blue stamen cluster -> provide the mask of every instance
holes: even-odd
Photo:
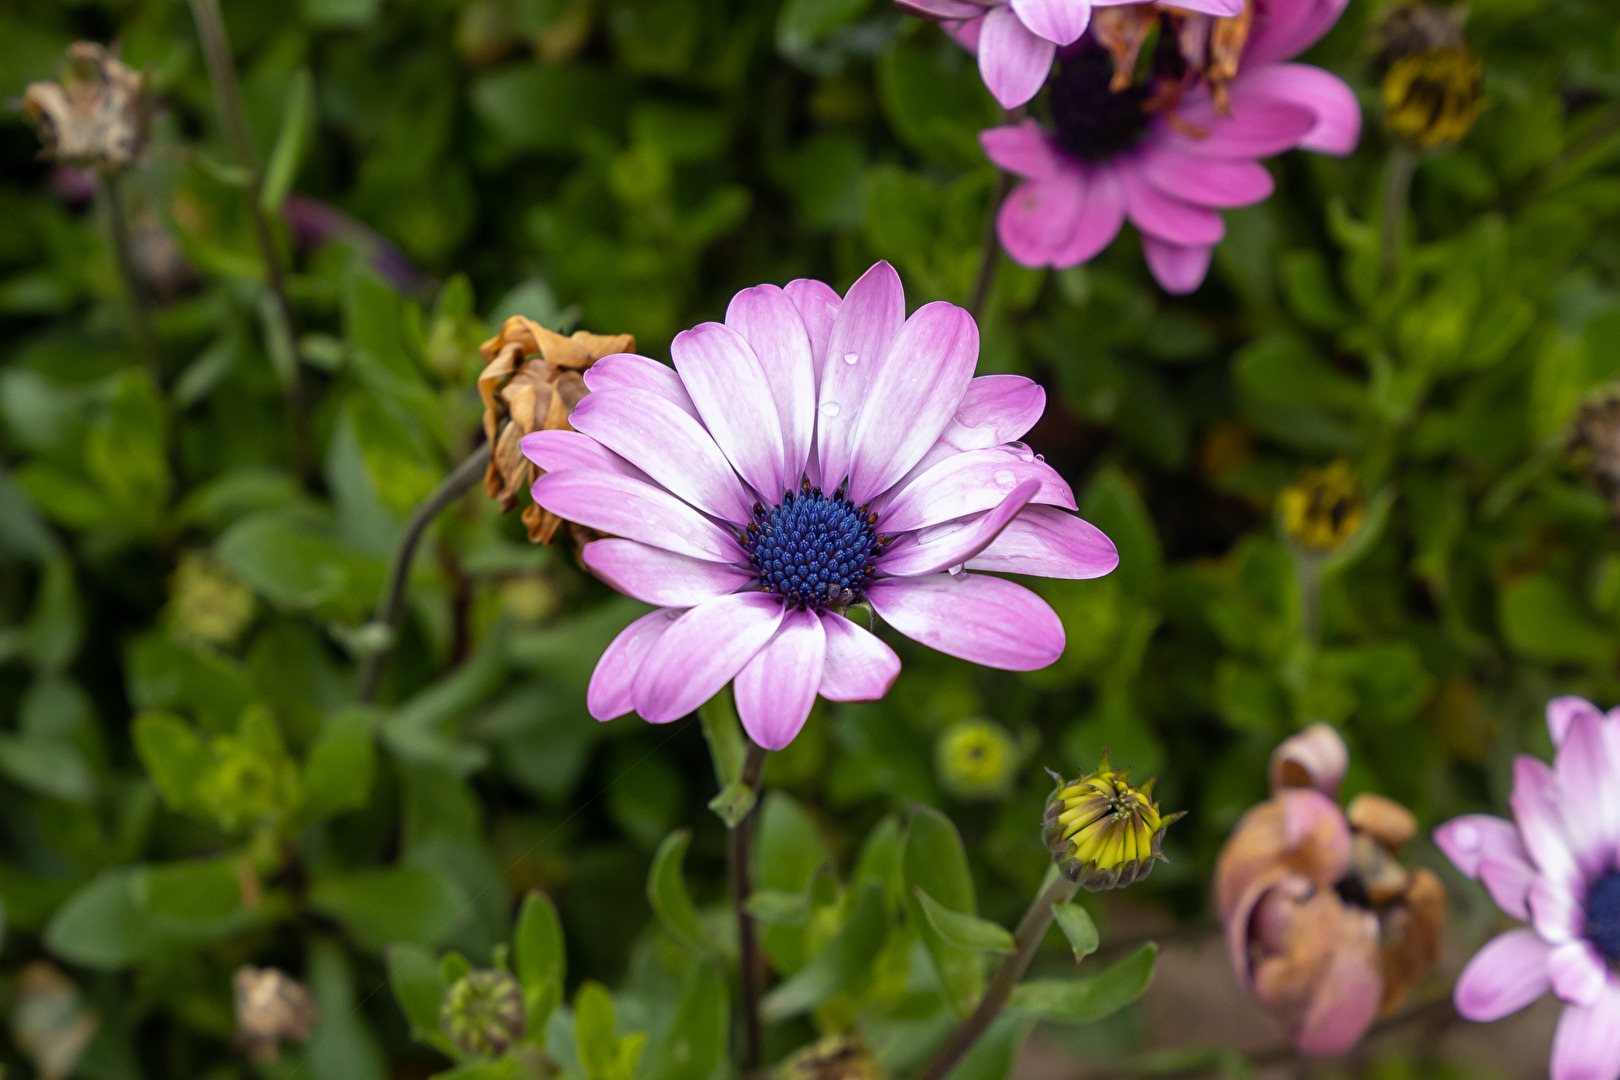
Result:
[[[1586,903],[1586,937],[1607,960],[1620,963],[1620,872],[1611,872],[1593,882],[1588,892]]]
[[[864,588],[885,539],[875,535],[876,514],[849,501],[842,487],[830,497],[804,479],[798,493],[786,492],[780,505],[769,509],[757,503],[742,542],[765,591],[781,596],[789,606],[817,611],[846,607],[864,598]]]

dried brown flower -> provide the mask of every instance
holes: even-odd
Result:
[[[569,414],[588,391],[581,374],[604,356],[634,350],[634,338],[629,335],[602,336],[580,331],[568,337],[549,330],[522,315],[508,318],[497,336],[483,343],[479,349],[487,364],[477,381],[484,407],[484,430],[492,450],[486,477],[486,492],[508,511],[516,507],[520,496],[540,474],[540,470],[525,458],[520,447],[522,437],[539,430],[570,430]],[[522,516],[531,540],[549,545],[563,519],[530,503]]]
[[[238,1043],[247,1051],[254,1062],[263,1064],[277,1059],[281,1041],[307,1041],[318,1012],[306,989],[298,982],[278,969],[243,966],[237,970],[233,979]]]
[[[68,47],[68,67],[61,82],[37,81],[27,86],[23,101],[23,113],[38,128],[48,157],[65,164],[108,171],[124,170],[138,158],[144,146],[150,121],[150,102],[143,73],[129,67],[97,42],[79,41]]]
[[[99,1026],[99,1018],[86,1005],[76,985],[52,964],[37,960],[24,968],[16,978],[11,1021],[13,1040],[17,1048],[32,1062],[39,1080],[62,1080],[71,1075]]]

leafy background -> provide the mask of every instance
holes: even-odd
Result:
[[[47,164],[17,115],[0,125],[0,895],[5,910],[0,995],[14,1012],[5,1067],[25,1076],[18,972],[48,957],[97,1018],[77,1077],[427,1076],[446,1060],[410,1034],[432,1026],[437,954],[451,948],[483,967],[531,888],[556,898],[582,1047],[568,1067],[595,1080],[723,1074],[715,1016],[673,1015],[726,991],[708,955],[724,896],[724,840],[701,726],[591,722],[582,700],[594,657],[636,611],[475,494],[444,515],[415,567],[406,625],[376,708],[354,705],[367,624],[406,516],[477,440],[476,343],[515,311],[557,328],[634,333],[649,356],[751,284],[815,275],[843,288],[877,257],[898,266],[912,302],[969,297],[996,179],[974,137],[999,117],[967,58],[937,31],[874,0],[321,0],[224,4],[260,160],[303,99],[311,104],[292,197],[349,215],[337,243],[287,246],[317,460],[300,483],[266,322],[263,276],[185,4],[133,2],[0,4],[0,94],[55,75],[70,40],[116,40],[162,95],[150,151],[125,183],[149,287],[160,296],[156,371],[131,347],[114,262],[82,187]],[[1089,266],[1052,274],[1000,263],[984,314],[981,371],[1024,371],[1049,388],[1049,412],[1030,437],[1123,551],[1119,572],[1098,582],[1041,584],[1068,629],[1068,653],[1051,669],[1019,677],[971,667],[897,640],[906,671],[882,704],[820,707],[801,737],[769,763],[758,873],[781,905],[765,944],[778,971],[793,972],[872,911],[862,880],[883,881],[913,803],[944,809],[964,837],[969,905],[1010,924],[1041,878],[1042,765],[1074,773],[1107,747],[1188,816],[1151,881],[1092,908],[1108,941],[1151,930],[1207,942],[1209,874],[1223,835],[1265,789],[1265,758],[1278,739],[1313,719],[1338,724],[1353,748],[1350,790],[1379,790],[1409,804],[1426,827],[1464,809],[1504,806],[1512,754],[1548,750],[1539,710],[1555,692],[1619,699],[1620,567],[1601,449],[1581,448],[1578,419],[1620,373],[1620,33],[1605,0],[1475,0],[1466,31],[1485,62],[1485,108],[1466,141],[1420,158],[1397,273],[1380,273],[1381,205],[1392,146],[1381,130],[1372,0],[1358,0],[1310,57],[1356,86],[1368,118],[1360,150],[1344,161],[1294,154],[1274,161],[1276,197],[1233,213],[1208,284],[1184,300],[1157,291],[1128,237]],[[1278,531],[1273,499],[1302,469],[1343,457],[1368,492],[1367,524],[1323,569],[1319,641],[1307,632],[1296,558]],[[247,962],[280,965],[309,984],[322,1014],[311,1044],[254,1068],[231,1045],[230,974]],[[900,1069],[908,1060],[904,1010],[905,952],[848,973],[788,1008],[776,1052],[862,1015]],[[1011,731],[1021,762],[1008,791],[970,802],[942,781],[934,747],[949,725],[988,716]],[[1026,1073],[1078,1078],[1089,1061],[1180,1041],[1139,1008],[1107,1024],[1046,1026]],[[680,827],[696,922],[653,918],[646,884],[659,844]],[[1159,988],[1198,1011],[1230,1009],[1229,975],[1162,961]],[[1482,939],[1493,916],[1476,891],[1452,877],[1454,954]],[[1418,1045],[1370,1068],[1396,1075],[1445,1071],[1445,1053]],[[619,1033],[652,1032],[639,1066],[617,1041]],[[702,1029],[712,1047],[678,1052],[671,1031]]]

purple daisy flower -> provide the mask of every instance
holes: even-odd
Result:
[[[1455,988],[1455,1005],[1464,1018],[1487,1023],[1520,1010],[1551,990],[1565,1005],[1552,1046],[1551,1080],[1613,1080],[1620,1075],[1620,858],[1620,708],[1606,714],[1578,697],[1561,697],[1547,704],[1547,718],[1556,752],[1553,766],[1525,755],[1515,759],[1511,821],[1483,814],[1461,816],[1435,830],[1436,843],[1464,875],[1481,881],[1502,911],[1531,925],[1507,931],[1486,944],[1465,967]]]
[[[1188,294],[1205,279],[1214,245],[1225,235],[1219,210],[1260,203],[1274,191],[1271,173],[1257,160],[1297,147],[1340,156],[1352,152],[1359,136],[1361,115],[1354,93],[1337,76],[1317,67],[1283,62],[1318,40],[1336,21],[1348,0],[1253,0],[1252,22],[1233,74],[1186,83],[1185,58],[1174,49],[1155,51],[1155,63],[1166,71],[1151,83],[1118,86],[1113,55],[1090,32],[1064,54],[1050,92],[1051,131],[1032,121],[983,131],[980,141],[992,162],[1022,179],[998,212],[998,234],[1006,253],[1023,265],[1069,267],[1092,259],[1114,240],[1127,218],[1139,230],[1148,267],[1167,292]],[[1183,51],[1203,50],[1223,42],[1222,28],[1202,25],[1194,15],[1183,20],[1176,40]],[[1209,61],[1210,73],[1224,65]]]
[[[987,87],[1004,108],[1015,108],[1032,100],[1046,81],[1059,47],[1074,44],[1087,29],[1094,7],[1139,3],[1145,0],[895,0],[903,11],[944,23],[949,31],[977,56],[981,74]],[[1242,11],[1243,0],[1187,0],[1177,6],[1184,10],[1212,15],[1230,16]]]
[[[892,649],[843,613],[863,601],[898,632],[948,654],[1010,671],[1050,665],[1064,649],[1063,626],[1033,591],[984,571],[1079,579],[1106,575],[1118,562],[1112,541],[1077,516],[1070,486],[1018,440],[1043,413],[1045,392],[1031,380],[1007,374],[973,378],[980,339],[968,312],[945,302],[928,303],[906,319],[904,291],[892,266],[880,261],[842,297],[818,280],[759,286],[736,294],[722,323],[705,323],[675,337],[672,368],[632,353],[605,357],[584,375],[590,392],[570,418],[576,431],[539,431],[523,439],[523,451],[546,472],[531,487],[537,505],[611,536],[583,548],[585,566],[620,592],[661,608],[628,626],[605,651],[591,679],[587,706],[600,721],[634,711],[654,724],[680,719],[734,680],[739,715],[750,736],[767,750],[785,747],[801,728],[818,694],[832,701],[872,701],[885,695],[901,666]]]

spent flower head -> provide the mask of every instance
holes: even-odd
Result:
[[[1466,7],[1446,8],[1420,0],[1397,7],[1384,19],[1373,35],[1378,49],[1377,63],[1384,73],[1381,93],[1386,123],[1392,134],[1416,148],[1423,149],[1460,142],[1471,128],[1479,112],[1483,70],[1482,63],[1463,35]]]
[[[1302,547],[1316,552],[1328,552],[1338,549],[1360,528],[1365,516],[1365,505],[1362,489],[1353,466],[1343,460],[1337,460],[1326,467],[1306,470],[1297,481],[1284,487],[1278,496],[1277,503],[1283,529],[1287,536]]]
[[[126,65],[102,45],[82,40],[69,46],[67,69],[60,82],[38,81],[28,84],[23,100],[24,115],[38,128],[46,156],[66,165],[116,173],[134,164],[144,148],[152,111],[144,74]]]
[[[1128,772],[1115,770],[1106,751],[1098,768],[1070,783],[1049,770],[1057,786],[1048,798],[1043,821],[1043,840],[1063,874],[1089,891],[1104,891],[1127,886],[1147,878],[1155,863],[1165,859],[1160,850],[1165,830],[1185,812],[1163,815],[1152,798],[1154,779],[1139,787],[1131,785]]]
[[[233,982],[237,1042],[244,1048],[255,1063],[263,1064],[276,1060],[282,1041],[307,1042],[319,1012],[305,987],[279,969],[245,965],[236,971]]]
[[[456,981],[446,992],[441,1005],[440,1022],[442,1030],[456,1047],[469,1054],[486,1057],[498,1057],[524,1036],[526,1009],[522,987],[516,978],[503,970],[473,970]]]

